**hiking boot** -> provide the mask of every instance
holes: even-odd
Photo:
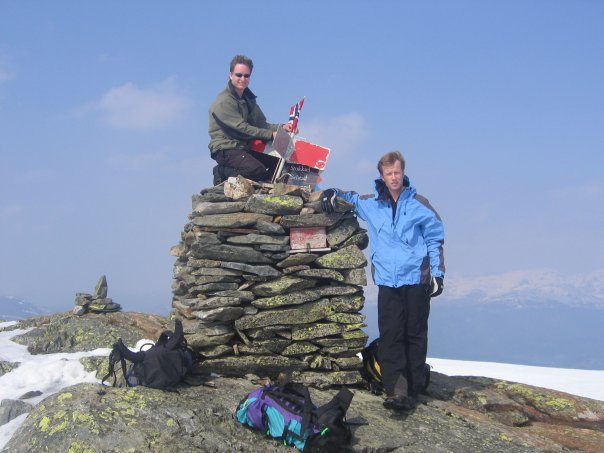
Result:
[[[213,167],[213,185],[216,186],[220,184],[226,179],[223,174],[219,165],[217,165]]]
[[[395,395],[387,397],[383,404],[385,408],[395,411],[413,410],[416,406],[417,402],[417,397],[413,396]]]

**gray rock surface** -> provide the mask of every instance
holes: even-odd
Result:
[[[9,422],[15,418],[25,413],[27,413],[31,410],[33,406],[26,402],[19,400],[3,399],[0,403],[0,426],[1,426]]]
[[[391,413],[382,406],[383,397],[372,394],[361,385],[352,388],[354,395],[347,417],[353,436],[349,452],[542,452],[573,451],[604,452],[604,402],[531,386],[493,379],[451,377],[433,372],[427,395],[421,395],[417,408],[411,412]],[[66,452],[171,452],[208,451],[220,453],[243,452],[271,453],[297,451],[238,424],[233,415],[238,404],[250,391],[258,387],[261,375],[240,377],[215,376],[210,384],[195,387],[183,386],[174,393],[140,387],[106,387],[99,384],[80,384],[66,388],[35,405],[23,423],[2,451],[14,453],[39,451]],[[107,332],[116,325],[131,329],[134,337],[157,338],[161,329],[173,325],[168,319],[137,313],[121,312],[107,315],[87,314],[81,317],[59,314],[20,322],[15,328],[35,327],[26,338],[33,346],[41,338],[62,338],[62,347],[55,340],[56,352],[96,349],[107,344],[100,336],[97,344],[81,342],[80,332],[91,327],[90,321],[98,325],[94,331]],[[311,382],[321,379],[327,389],[310,388],[313,401],[318,405],[327,402],[337,391],[330,386],[346,375],[359,376],[356,370],[322,373],[307,370],[293,377]],[[206,361],[198,369],[216,373],[228,370],[236,356]],[[97,377],[106,374],[107,357],[81,359],[88,369],[97,371]],[[255,366],[254,356],[244,356],[251,369]]]

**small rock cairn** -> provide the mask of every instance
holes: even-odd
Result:
[[[275,378],[280,372],[291,372],[294,379],[318,387],[361,384],[362,380],[357,370],[363,365],[357,354],[365,347],[368,336],[363,330],[365,316],[360,313],[364,302],[362,286],[366,285],[365,267],[367,262],[362,250],[368,246],[367,232],[360,227],[349,203],[337,198],[336,213],[321,213],[320,192],[312,192],[296,186],[257,184],[239,176],[230,179],[222,185],[206,189],[192,197],[193,210],[181,236],[181,242],[170,250],[175,257],[172,306],[176,316],[182,319],[189,346],[203,355],[202,371],[241,377],[249,373]],[[303,250],[299,253],[290,253],[290,229],[294,227],[326,227],[327,248],[322,251]]]
[[[98,313],[105,313],[121,311],[122,308],[120,304],[115,303],[112,299],[107,297],[108,291],[106,276],[102,274],[94,290],[93,294],[85,293],[76,293],[75,302],[75,306],[73,310],[73,314],[81,316],[89,312]]]

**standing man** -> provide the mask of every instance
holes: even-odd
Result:
[[[252,60],[242,55],[237,55],[231,60],[230,67],[229,80],[227,86],[217,97],[209,109],[209,130],[210,140],[209,147],[212,157],[218,164],[213,168],[214,186],[231,176],[241,175],[249,179],[260,181],[264,180],[268,177],[266,167],[252,155],[251,143],[255,138],[266,142],[273,139],[280,125],[268,123],[264,114],[256,102],[256,97],[248,87],[253,68]],[[288,132],[292,131],[292,124],[285,124],[281,126]]]
[[[328,213],[334,210],[335,197],[339,196],[354,205],[358,217],[367,222],[371,247],[372,276],[379,289],[378,296],[379,357],[383,383],[386,391],[385,407],[392,410],[409,410],[415,407],[418,394],[425,389],[425,362],[427,354],[428,324],[431,298],[442,294],[445,268],[443,251],[444,230],[442,221],[427,199],[417,194],[405,172],[405,160],[399,151],[391,151],[382,157],[377,166],[381,178],[375,180],[375,195],[363,198],[354,192],[343,192],[337,189],[324,190],[322,201],[323,210]]]

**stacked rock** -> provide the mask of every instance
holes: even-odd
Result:
[[[174,266],[173,301],[176,316],[182,318],[189,346],[205,357],[201,370],[236,376],[254,373],[260,376],[276,377],[281,372],[292,372],[295,378],[307,384],[319,386],[360,384],[362,380],[358,372],[362,364],[358,354],[366,344],[364,317],[360,312],[364,302],[362,286],[366,285],[364,248],[369,244],[366,231],[360,227],[349,205],[339,198],[334,214],[321,213],[319,193],[279,184],[254,186],[249,180],[239,177],[229,179],[224,185],[206,189],[193,196],[193,210],[181,236],[181,242],[172,248],[171,254],[178,257]],[[325,227],[327,247],[292,251],[290,244],[290,228]]]
[[[99,280],[94,290],[93,294],[85,293],[76,293],[75,302],[73,313],[81,316],[88,312],[99,313],[104,313],[120,311],[121,309],[121,305],[116,303],[110,298],[107,297],[108,291],[107,281],[105,275],[102,275]]]

